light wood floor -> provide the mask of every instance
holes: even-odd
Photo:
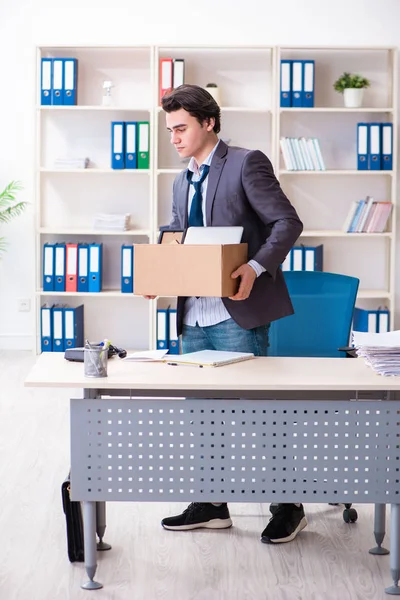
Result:
[[[0,600],[81,600],[90,597],[99,600],[381,600],[389,597],[383,591],[390,583],[389,558],[369,556],[368,550],[373,544],[373,506],[358,504],[359,522],[348,526],[342,520],[342,508],[323,504],[305,505],[310,526],[292,543],[273,547],[259,543],[259,536],[268,518],[268,505],[250,504],[230,504],[234,527],[224,531],[170,532],[162,530],[159,523],[163,516],[180,512],[181,504],[155,504],[111,503],[106,507],[108,524],[105,540],[113,545],[111,552],[100,554],[96,577],[106,588],[95,592],[80,590],[80,583],[86,579],[83,564],[69,564],[66,553],[65,524],[60,495],[60,486],[69,469],[69,434],[68,399],[79,391],[35,390],[23,388],[23,381],[35,359],[31,353],[0,351],[0,596]]]

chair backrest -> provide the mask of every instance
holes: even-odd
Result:
[[[294,308],[295,314],[271,323],[268,355],[273,356],[345,357],[345,353],[337,351],[339,347],[344,347],[348,345],[353,314],[359,283],[358,278],[337,274],[314,271],[285,271],[284,276]]]

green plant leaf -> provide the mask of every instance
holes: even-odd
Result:
[[[6,223],[10,221],[14,218],[20,215],[25,210],[27,203],[25,202],[20,202],[12,206],[10,206],[0,211],[0,222]]]
[[[0,255],[5,252],[7,247],[7,243],[4,237],[0,237]]]
[[[334,89],[340,93],[344,93],[344,89],[353,88],[361,89],[362,88],[366,88],[370,86],[370,81],[364,77],[358,74],[352,74],[345,71],[333,84]]]

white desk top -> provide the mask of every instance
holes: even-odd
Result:
[[[65,360],[63,353],[42,353],[25,381],[25,387],[48,387],[145,390],[178,390],[273,391],[301,390],[306,391],[338,391],[342,390],[379,391],[400,390],[400,377],[382,377],[367,367],[362,359],[328,358],[281,358],[275,357],[259,358],[226,366],[213,368],[209,367],[201,368],[189,366],[172,366],[162,363],[143,363],[126,362],[114,357],[108,362],[108,378],[85,378],[83,363],[73,363]]]

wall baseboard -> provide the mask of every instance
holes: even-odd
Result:
[[[34,350],[34,335],[12,334],[0,334],[0,350]]]

